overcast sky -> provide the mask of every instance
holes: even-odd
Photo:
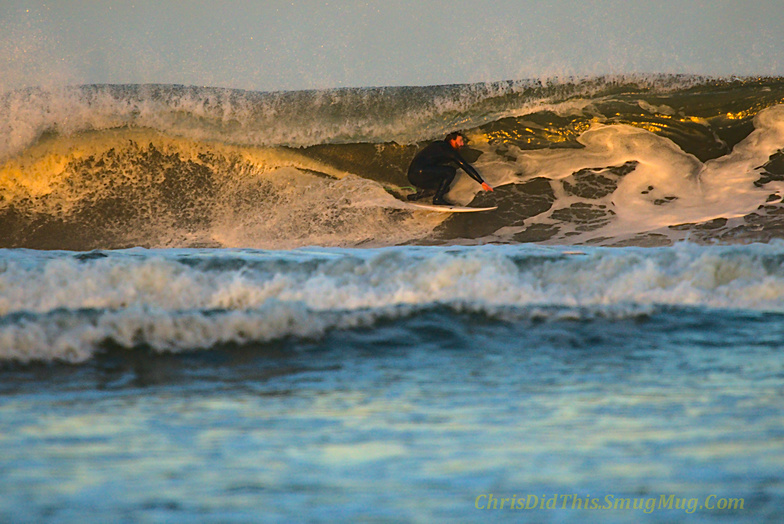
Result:
[[[719,75],[784,75],[784,0],[724,1],[617,0],[541,1],[523,0],[461,1],[276,1],[64,1],[56,2],[0,0],[0,90],[36,85],[96,83],[171,83],[265,90],[391,85],[427,85],[568,75],[649,72]]]

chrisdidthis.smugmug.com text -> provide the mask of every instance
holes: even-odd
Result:
[[[733,511],[744,510],[744,498],[721,497],[713,494],[698,498],[679,497],[674,494],[661,494],[657,496],[637,497],[624,497],[608,494],[601,497],[581,496],[574,494],[558,494],[542,495],[530,494],[499,497],[489,493],[482,493],[475,498],[475,508],[479,510],[595,510],[599,511],[634,510],[649,513],[666,510],[681,510],[688,514],[703,510],[714,511]]]

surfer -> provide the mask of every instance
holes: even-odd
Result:
[[[468,143],[468,139],[460,132],[454,132],[447,135],[444,140],[440,140],[428,145],[413,158],[408,170],[408,178],[412,185],[421,189],[417,193],[408,196],[408,200],[415,200],[435,189],[433,204],[440,205],[451,205],[444,197],[456,175],[457,168],[455,164],[461,168],[472,178],[482,185],[484,191],[493,191],[492,187],[484,181],[475,168],[468,163],[458,151]]]

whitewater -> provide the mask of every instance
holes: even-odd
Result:
[[[710,78],[684,75],[623,75],[439,86],[342,89],[267,93],[180,85],[89,85],[15,90],[0,95],[0,302],[0,518],[10,522],[326,521],[741,522],[780,521],[784,502],[781,343],[784,330],[784,80],[780,78]],[[446,197],[463,205],[499,207],[496,211],[458,215],[413,210],[403,202],[413,190],[405,175],[416,151],[456,129],[472,139],[464,154],[496,191],[486,192],[461,172]],[[489,498],[538,502],[492,508]],[[621,501],[656,500],[651,512]]]

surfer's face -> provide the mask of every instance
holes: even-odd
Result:
[[[464,140],[462,136],[457,136],[456,138],[450,141],[451,146],[456,149],[459,149],[465,146],[465,144]]]

